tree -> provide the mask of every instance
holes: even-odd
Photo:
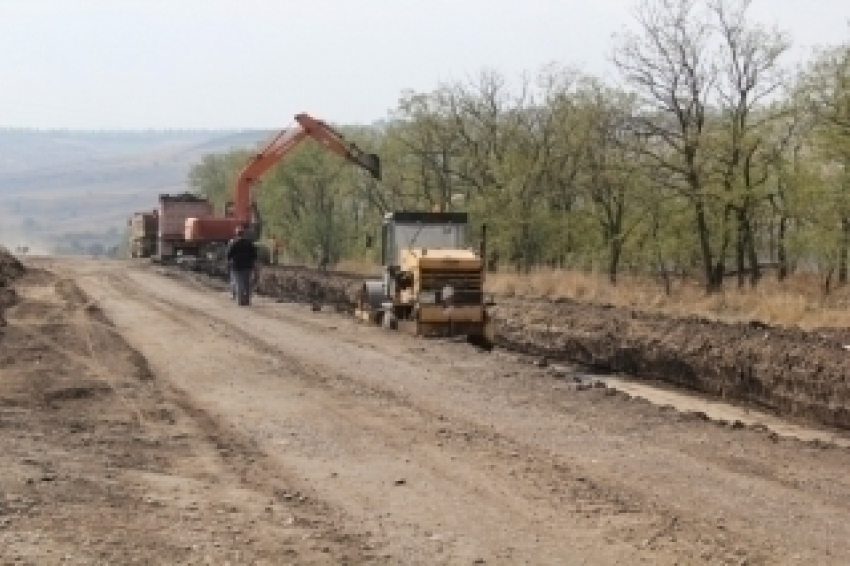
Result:
[[[223,211],[225,203],[234,199],[233,192],[237,176],[246,163],[251,153],[247,150],[236,150],[221,154],[208,154],[203,156],[200,162],[192,166],[188,174],[188,184],[191,190],[197,194],[207,197],[216,209]]]
[[[358,189],[357,177],[364,175],[360,169],[318,144],[310,143],[298,147],[270,171],[261,182],[257,190],[257,202],[263,214],[267,232],[283,240],[289,253],[293,256],[312,261],[329,260],[332,264],[351,252],[358,235],[362,218],[362,199]]]
[[[826,227],[835,239],[835,258],[839,283],[844,284],[848,282],[848,260],[850,256],[850,43],[821,52],[801,77],[800,90],[804,103],[812,118],[812,140],[814,149],[823,161],[824,168],[822,178],[826,190],[823,196],[831,205],[829,214],[825,216]]]
[[[669,293],[675,275],[699,277],[708,292],[721,290],[725,278],[737,274],[739,285],[757,285],[767,258],[777,266],[780,279],[804,263],[822,270],[825,286],[850,279],[850,56],[846,45],[825,50],[802,72],[792,93],[786,90],[782,58],[790,43],[783,34],[748,20],[749,0],[640,0],[635,30],[620,37],[613,56],[626,84],[621,88],[557,64],[511,78],[487,69],[468,80],[441,84],[426,92],[405,91],[389,119],[369,127],[345,128],[347,136],[382,156],[383,181],[378,183],[310,143],[301,147],[263,178],[256,194],[268,231],[284,241],[289,254],[315,261],[317,247],[331,260],[364,255],[366,235],[375,233],[384,212],[395,210],[465,210],[473,217],[473,236],[479,221],[491,226],[488,266],[500,259],[522,272],[539,265],[605,270],[612,285],[627,271],[660,274]],[[189,185],[218,204],[223,203],[250,150],[207,156],[192,168]]]
[[[712,245],[711,202],[708,193],[707,117],[711,93],[715,83],[714,66],[711,60],[712,30],[706,10],[699,10],[694,0],[645,0],[638,6],[637,17],[639,32],[624,35],[613,59],[627,81],[634,89],[641,105],[632,125],[635,136],[648,142],[637,147],[646,158],[656,183],[674,190],[688,200],[692,208],[701,254],[706,288],[710,291],[720,289],[723,275],[714,268],[715,252]]]
[[[779,116],[761,107],[769,96],[776,93],[783,80],[779,60],[789,44],[785,36],[748,23],[745,15],[751,1],[644,0],[639,6],[637,17],[640,32],[625,34],[615,54],[615,62],[643,105],[633,127],[638,137],[648,141],[643,150],[659,184],[669,187],[690,203],[701,256],[706,290],[715,291],[722,287],[732,233],[736,234],[735,250],[739,276],[743,276],[746,260],[750,265],[753,284],[759,277],[758,246],[754,224],[756,208],[765,202],[770,163],[775,153],[766,134],[767,123]]]
[[[589,211],[599,226],[602,242],[607,251],[607,271],[610,283],[616,285],[620,265],[627,242],[649,210],[640,206],[644,196],[638,155],[634,155],[634,145],[630,146],[630,133],[628,127],[632,117],[632,99],[627,95],[593,81],[581,92],[580,113],[586,125],[586,134],[580,145],[583,152],[581,166],[576,168],[578,181],[591,204]]]
[[[748,23],[745,13],[752,1],[742,0],[734,5],[724,0],[712,0],[711,7],[720,37],[720,46],[717,57],[717,76],[716,89],[721,122],[725,124],[718,141],[718,173],[721,179],[724,226],[728,226],[729,214],[734,216],[736,235],[735,253],[739,286],[743,285],[747,260],[750,266],[751,284],[755,285],[760,277],[760,270],[756,236],[753,224],[756,207],[767,199],[767,183],[776,151],[774,146],[781,141],[768,135],[770,123],[781,118],[784,113],[768,108],[759,111],[759,106],[779,90],[785,78],[779,60],[791,44],[783,35]],[[728,242],[728,232],[724,231],[719,260],[723,259]]]

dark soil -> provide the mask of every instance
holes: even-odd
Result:
[[[354,311],[355,299],[365,277],[361,275],[337,272],[320,272],[307,268],[277,266],[271,269],[265,269],[262,273],[257,288],[259,293],[286,301],[318,303],[333,306],[337,311],[349,313]]]
[[[697,318],[680,318],[636,312],[628,309],[584,304],[573,301],[548,301],[506,300],[494,309],[498,344],[507,348],[556,360],[575,362],[606,372],[622,373],[634,377],[657,380],[731,401],[766,409],[778,415],[801,418],[832,426],[850,429],[850,389],[847,382],[850,377],[850,354],[839,334],[808,332],[798,329],[771,326],[758,322],[730,324]]]
[[[14,279],[22,275],[25,269],[19,260],[5,249],[0,246],[0,285],[4,286]]]
[[[25,269],[21,262],[6,250],[0,246],[0,327],[5,325],[4,311],[9,307],[15,303],[15,293],[12,287],[12,282],[23,274]]]

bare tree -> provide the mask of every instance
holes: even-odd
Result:
[[[767,183],[776,151],[774,146],[781,141],[771,137],[767,128],[771,122],[783,116],[783,112],[757,109],[783,86],[785,78],[779,59],[790,46],[789,40],[780,33],[750,24],[745,15],[752,0],[740,0],[734,3],[727,0],[711,0],[710,7],[715,17],[721,44],[717,59],[717,78],[716,89],[721,120],[724,126],[718,149],[718,167],[722,188],[724,226],[730,226],[729,217],[734,215],[734,228],[736,232],[735,255],[739,287],[743,285],[749,262],[750,284],[755,285],[760,277],[757,243],[753,226],[753,215],[756,206],[768,198]],[[724,230],[716,271],[722,271],[726,248],[729,244],[729,230]]]
[[[453,156],[458,153],[461,140],[449,117],[448,107],[446,99],[452,95],[444,86],[433,93],[411,95],[402,100],[400,106],[400,115],[404,125],[392,129],[390,133],[391,142],[396,144],[402,153],[399,157],[403,168],[404,181],[409,181],[414,198],[426,200],[429,207],[438,207],[443,210],[450,210],[457,174],[453,167]]]
[[[653,170],[656,182],[674,190],[689,201],[693,212],[702,260],[706,289],[712,291],[722,287],[722,276],[713,269],[714,257],[707,185],[707,113],[711,94],[715,84],[715,68],[712,60],[713,46],[709,10],[700,10],[696,0],[644,0],[637,8],[638,31],[624,35],[615,53],[614,61],[627,81],[635,90],[642,105],[641,112],[632,123],[635,134],[649,142],[639,146]]]
[[[582,115],[588,125],[587,136],[582,146],[583,154],[580,177],[583,190],[593,205],[589,210],[600,228],[603,243],[607,249],[608,271],[609,282],[614,286],[617,282],[619,269],[626,242],[649,207],[642,206],[639,174],[628,129],[632,115],[631,100],[623,93],[596,83],[591,82],[582,94],[585,98]]]

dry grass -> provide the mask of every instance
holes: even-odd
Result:
[[[824,297],[819,281],[815,277],[799,275],[780,283],[773,277],[765,277],[756,289],[738,289],[736,280],[730,280],[722,293],[707,295],[700,284],[692,280],[675,280],[670,296],[665,294],[663,286],[659,281],[623,276],[617,286],[612,286],[604,274],[541,269],[526,275],[507,273],[489,274],[486,285],[488,292],[513,296],[557,298],[569,298],[590,303],[622,306],[646,312],[657,312],[677,316],[696,315],[711,319],[735,322],[756,320],[787,326],[798,326],[804,329],[850,327],[850,288],[841,288]]]
[[[606,274],[550,269],[537,269],[526,275],[504,272],[487,275],[485,290],[496,295],[536,298],[569,298],[588,303],[622,306],[645,312],[653,312],[676,316],[699,316],[709,319],[730,322],[746,322],[754,320],[786,326],[798,326],[805,329],[850,327],[850,287],[839,288],[826,297],[822,291],[822,281],[815,277],[806,275],[795,275],[780,284],[772,274],[765,276],[755,290],[748,287],[738,289],[736,279],[728,279],[724,292],[707,295],[701,283],[692,279],[675,279],[668,297],[660,280],[621,275],[617,286],[611,286]],[[335,270],[374,276],[380,273],[380,268],[373,263],[360,260],[345,260],[334,266]]]

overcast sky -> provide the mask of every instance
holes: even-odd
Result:
[[[276,128],[286,126],[296,112],[307,111],[334,123],[367,123],[387,116],[404,90],[429,91],[445,80],[463,79],[488,67],[512,76],[556,60],[600,76],[613,74],[609,61],[613,33],[632,23],[632,0],[0,0],[0,126],[98,128]],[[850,39],[850,0],[754,0],[750,16],[789,32],[796,43],[792,58],[800,58],[815,45],[839,43]]]

